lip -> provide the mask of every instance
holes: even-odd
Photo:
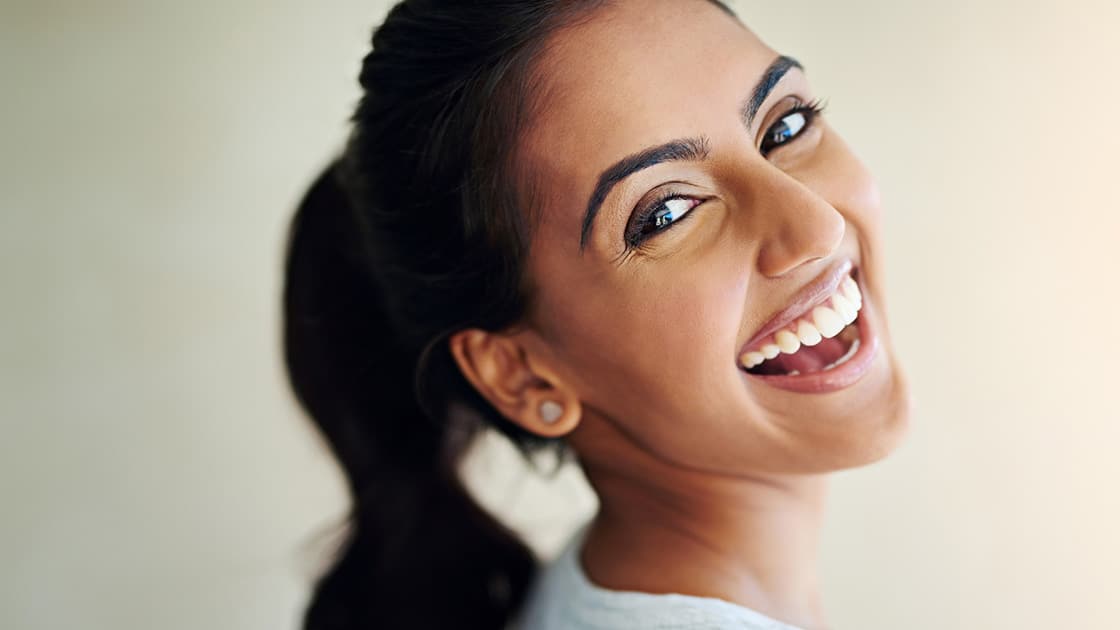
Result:
[[[746,377],[756,379],[765,385],[776,388],[801,393],[828,393],[846,388],[854,384],[869,372],[878,353],[880,342],[876,329],[873,309],[869,307],[868,298],[861,284],[861,290],[864,294],[864,304],[857,319],[860,338],[860,346],[852,357],[841,365],[825,371],[793,376],[787,375],[760,375],[752,374],[742,369],[738,370]]]
[[[825,301],[835,293],[843,279],[851,273],[854,265],[849,258],[837,262],[802,289],[787,306],[776,314],[747,341],[736,355],[736,362],[743,353],[752,350],[767,337],[794,321]]]

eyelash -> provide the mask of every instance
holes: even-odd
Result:
[[[687,195],[678,193],[668,190],[663,193],[654,201],[648,204],[635,215],[630,227],[627,231],[626,240],[628,249],[637,248],[650,238],[687,219],[698,206],[706,200]],[[645,233],[641,232],[650,219],[670,201],[684,199],[697,201],[680,219],[675,219],[665,227]]]
[[[810,102],[798,105],[787,111],[768,129],[762,139],[759,150],[764,157],[769,155],[770,152],[795,140],[812,127],[818,117],[824,113],[826,105],[822,99],[816,99]],[[802,114],[805,118],[805,124],[795,135],[785,142],[779,144],[769,149],[765,149],[765,144],[770,135],[772,129],[787,118],[796,114]]]
[[[634,216],[626,232],[625,239],[628,251],[638,248],[647,240],[663,232],[688,218],[697,207],[707,200],[670,191],[666,192],[644,207]],[[767,135],[778,123],[793,115],[802,113],[805,117],[805,124],[797,133],[787,140],[768,149],[763,148],[767,138],[764,134],[759,150],[764,157],[774,150],[794,141],[813,126],[818,116],[824,113],[826,105],[820,98],[798,105],[785,112],[771,128],[766,131]],[[697,201],[681,218],[671,222],[664,227],[645,233],[641,232],[648,222],[667,202],[678,199],[691,199]]]

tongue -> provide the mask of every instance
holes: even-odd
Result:
[[[803,374],[822,371],[825,367],[842,357],[848,349],[849,343],[836,337],[829,339],[825,339],[813,347],[803,346],[795,354],[782,354],[761,364],[765,374],[786,374],[795,370]]]

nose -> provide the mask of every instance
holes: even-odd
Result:
[[[820,195],[782,170],[768,165],[765,175],[757,183],[752,200],[755,238],[761,240],[757,263],[759,272],[767,277],[779,277],[796,269],[806,263],[828,257],[838,248],[845,234],[846,222],[842,214]]]

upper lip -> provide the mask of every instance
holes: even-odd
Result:
[[[835,293],[840,284],[853,270],[853,262],[849,259],[843,259],[832,265],[799,291],[793,298],[789,304],[778,312],[751,337],[742,347],[738,356],[749,350],[769,336],[798,318],[813,308],[821,304],[829,297]]]

